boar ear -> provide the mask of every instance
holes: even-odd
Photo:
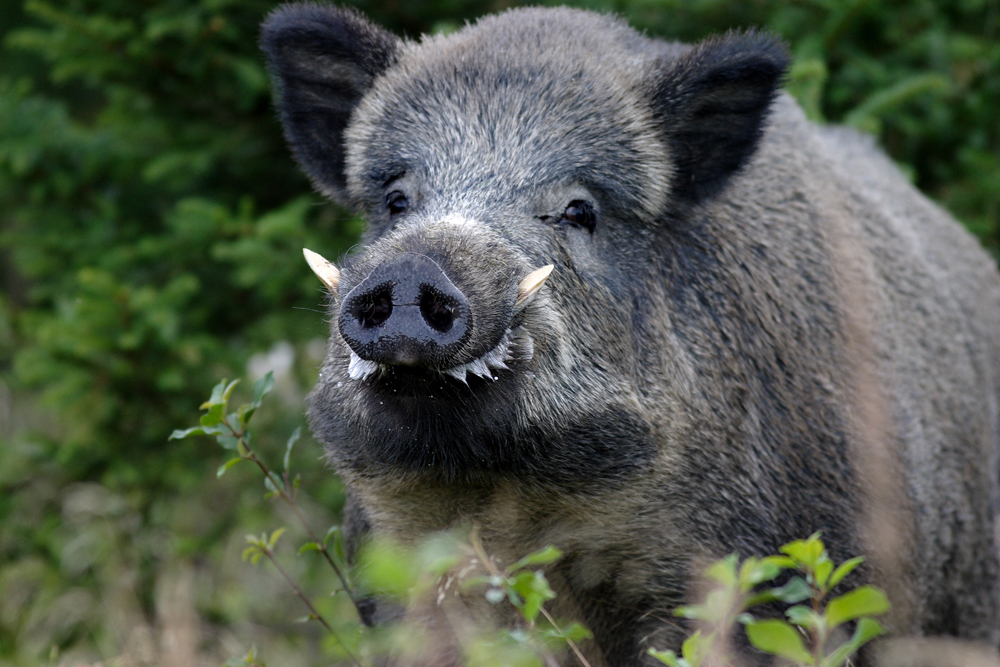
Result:
[[[400,42],[394,35],[370,22],[352,9],[302,3],[282,7],[273,12],[262,25],[261,46],[268,58],[280,115],[287,139],[296,158],[318,188],[342,202],[347,202],[346,193],[344,131],[353,110],[375,79],[395,61]]]
[[[729,34],[702,42],[680,57],[664,62],[660,69],[654,97],[654,111],[666,136],[676,171],[673,186],[675,196],[694,202],[712,196],[724,186],[729,177],[749,161],[763,132],[769,108],[776,95],[789,61],[786,49],[776,37],[756,32]]]

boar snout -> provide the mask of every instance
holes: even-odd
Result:
[[[344,340],[361,359],[379,364],[417,366],[442,369],[455,365],[455,358],[467,341],[472,331],[472,316],[467,298],[451,281],[437,263],[423,255],[404,253],[381,263],[345,297],[340,312],[338,325]]]

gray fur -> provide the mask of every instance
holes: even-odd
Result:
[[[869,140],[845,129],[815,127],[787,95],[774,93],[787,59],[777,42],[760,34],[733,34],[692,47],[647,39],[614,18],[568,9],[522,9],[487,17],[451,35],[402,42],[346,11],[293,4],[266,22],[263,39],[281,93],[279,105],[294,152],[322,190],[368,213],[370,223],[361,250],[343,263],[340,299],[387,259],[407,251],[431,257],[468,298],[477,324],[455,365],[481,360],[517,326],[530,335],[532,351],[515,354],[489,378],[456,379],[443,368],[411,369],[391,366],[351,379],[350,352],[336,328],[309,409],[311,427],[349,488],[355,532],[366,529],[412,542],[435,530],[477,521],[489,551],[505,562],[551,542],[568,554],[552,572],[563,611],[581,616],[597,635],[585,648],[594,664],[642,664],[648,647],[677,649],[685,630],[670,612],[693,595],[699,565],[733,551],[745,555],[771,553],[782,543],[822,530],[836,560],[866,552],[872,559],[848,584],[867,579],[888,588],[896,608],[891,623],[900,634],[942,634],[1000,644],[1000,590],[996,545],[1000,427],[1000,278],[992,261],[956,222],[915,190]],[[296,84],[296,34],[323,25],[330,54],[311,36],[305,51],[332,74],[310,76],[323,85]],[[549,262],[557,268],[524,312],[512,314],[518,280]],[[345,110],[350,118],[324,122],[344,132],[305,147],[299,138],[321,134],[308,109]],[[598,218],[594,232],[559,221],[569,201],[592,201]],[[389,191],[404,192],[410,208],[393,218],[384,204]],[[349,87],[327,81],[354,70]]]

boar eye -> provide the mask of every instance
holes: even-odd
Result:
[[[386,207],[388,208],[390,215],[397,215],[406,211],[409,205],[407,198],[402,192],[397,191],[393,191],[386,196]]]
[[[575,200],[570,202],[564,212],[560,222],[566,222],[574,226],[584,228],[593,233],[596,223],[596,215],[590,202],[582,200]]]

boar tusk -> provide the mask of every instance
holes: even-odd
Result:
[[[339,286],[341,277],[341,273],[338,268],[320,255],[303,247],[303,254],[308,265],[326,287],[332,292],[336,292]]]
[[[520,308],[527,304],[533,297],[549,276],[554,268],[554,265],[550,264],[531,272],[519,283],[517,299],[515,305],[515,309]]]

